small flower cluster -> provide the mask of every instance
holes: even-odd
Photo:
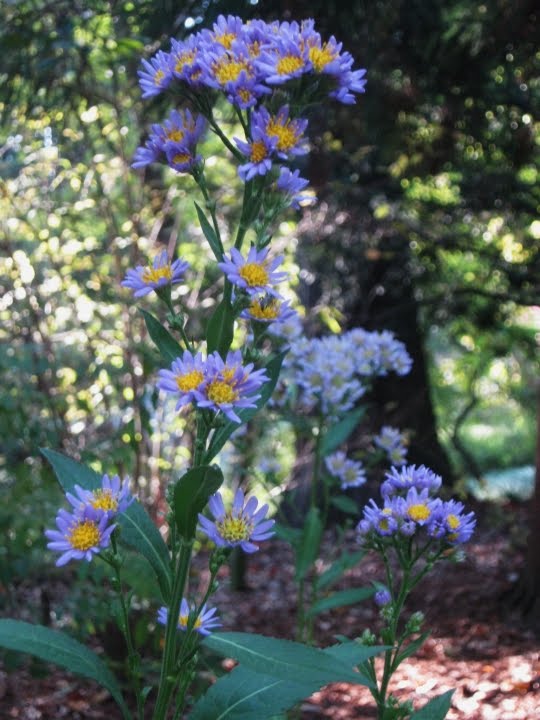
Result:
[[[352,487],[359,487],[367,481],[365,470],[362,463],[348,458],[344,452],[339,451],[325,458],[325,466],[331,476],[337,478],[340,482],[341,488],[346,489]]]
[[[306,411],[318,406],[324,415],[330,418],[338,417],[355,406],[356,401],[367,391],[366,383],[370,376],[385,375],[392,370],[401,375],[409,371],[412,362],[403,344],[397,340],[388,332],[369,332],[362,329],[355,329],[340,335],[321,338],[297,340],[292,346],[284,364],[283,385],[298,388],[298,402]]]
[[[206,121],[202,115],[192,115],[190,111],[186,109],[181,111],[173,110],[163,124],[152,124],[151,132],[144,146],[139,147],[135,153],[132,165],[133,168],[142,168],[154,162],[165,162],[173,169],[180,173],[189,173],[202,158],[196,154],[196,146],[206,128]]]
[[[115,517],[126,510],[134,499],[129,490],[129,481],[127,477],[122,483],[118,476],[109,477],[103,474],[101,487],[91,491],[75,485],[76,496],[67,492],[66,498],[73,508],[72,512],[60,508],[56,520],[58,530],[46,530],[45,535],[49,539],[48,548],[61,554],[56,563],[60,567],[73,559],[90,561],[93,556],[109,546],[112,533],[117,525],[113,522]]]
[[[390,426],[383,426],[379,434],[373,438],[374,445],[384,451],[388,459],[393,466],[399,466],[404,465],[406,461],[407,449],[405,445],[405,436],[398,429]]]
[[[386,479],[381,488],[383,503],[382,508],[372,499],[364,509],[364,515],[357,528],[362,543],[369,547],[374,540],[388,538],[391,543],[404,538],[418,538],[438,540],[444,544],[452,546],[467,542],[472,535],[476,522],[473,512],[465,514],[463,504],[454,500],[444,501],[432,494],[441,486],[441,478],[426,467],[410,465],[398,469],[394,468],[386,475]]]
[[[164,369],[159,371],[158,387],[168,393],[178,397],[176,410],[193,403],[196,407],[222,413],[230,420],[240,423],[242,419],[236,414],[235,409],[256,407],[255,402],[260,396],[257,392],[268,377],[264,370],[253,370],[254,364],[243,365],[242,355],[240,351],[230,351],[224,361],[217,351],[204,359],[201,353],[193,354],[186,350],[182,356],[174,360],[170,370]]]
[[[258,551],[258,546],[254,543],[270,538],[274,533],[272,529],[275,521],[271,519],[265,519],[269,508],[266,504],[258,508],[258,500],[253,496],[246,501],[243,491],[239,488],[235,493],[231,509],[227,512],[220,492],[216,493],[210,497],[208,507],[214,518],[214,522],[199,513],[199,529],[204,533],[219,547],[232,548],[238,546],[246,553],[252,553]]]

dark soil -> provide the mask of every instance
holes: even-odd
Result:
[[[513,592],[523,562],[524,508],[510,505],[501,510],[480,507],[481,523],[474,542],[468,545],[466,561],[460,564],[442,563],[418,587],[408,604],[408,611],[422,610],[432,634],[417,655],[404,662],[393,679],[392,692],[401,699],[410,698],[418,709],[431,698],[451,688],[456,688],[447,720],[534,720],[540,717],[540,678],[539,641],[529,622],[522,617]],[[247,578],[250,590],[233,593],[229,588],[226,568],[213,604],[218,605],[225,630],[239,630],[289,638],[294,637],[295,609],[292,556],[287,546],[279,541],[269,541],[249,560]],[[107,693],[92,683],[54,669],[46,676],[34,677],[28,664],[10,672],[0,671],[0,720],[15,718],[22,720],[114,720],[121,717]],[[329,718],[336,720],[361,720],[375,717],[371,696],[365,687],[340,683],[325,687],[302,704],[302,720]],[[378,610],[369,601],[354,607],[342,608],[319,616],[316,628],[316,642],[323,646],[334,643],[336,633],[356,638],[366,628],[377,628]],[[376,558],[369,556],[348,574],[339,587],[365,586],[372,580],[382,580],[381,568]],[[204,588],[207,577],[203,558],[198,558],[191,583],[191,593]],[[30,603],[38,590],[27,583],[20,590],[22,604],[26,596]],[[327,552],[335,551],[333,538],[327,537]],[[49,593],[53,599],[59,588],[50,587]],[[351,536],[346,542],[353,547],[355,539]],[[233,663],[225,661],[222,667],[229,668]]]

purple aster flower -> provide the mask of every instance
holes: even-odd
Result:
[[[372,498],[364,508],[363,517],[358,524],[357,530],[362,537],[374,531],[377,535],[384,536],[391,536],[397,531],[398,525],[399,513],[397,513],[393,503],[385,503],[385,506],[381,509]]]
[[[206,363],[203,359],[201,353],[193,355],[189,351],[185,350],[181,358],[176,358],[173,362],[170,370],[163,369],[158,372],[159,378],[157,385],[158,388],[179,397],[176,407],[176,411],[184,406],[191,403],[195,400],[195,394],[204,382],[206,374]]]
[[[76,511],[82,512],[86,506],[90,506],[99,512],[107,514],[111,518],[120,513],[124,512],[134,500],[129,488],[129,479],[127,476],[122,482],[117,474],[111,478],[105,473],[102,478],[102,482],[101,487],[93,490],[84,489],[78,485],[73,486],[77,496],[70,493],[66,493],[66,497]]]
[[[290,306],[289,301],[283,301],[269,294],[259,297],[252,297],[249,307],[242,311],[240,316],[250,320],[264,323],[281,322],[285,322],[297,314]]]
[[[56,519],[58,530],[46,530],[45,535],[50,541],[46,546],[51,550],[62,553],[57,561],[56,566],[64,565],[73,559],[90,561],[93,556],[110,545],[110,537],[116,525],[110,523],[110,515],[87,505],[80,512],[71,513],[63,509],[59,510]]]
[[[250,180],[258,175],[264,175],[268,173],[272,166],[272,158],[277,142],[276,137],[268,137],[261,128],[255,127],[252,130],[252,140],[248,142],[243,141],[237,138],[234,139],[239,149],[249,160],[248,162],[239,166],[238,171],[240,178],[244,181]]]
[[[442,478],[426,467],[422,466],[410,465],[399,468],[392,467],[386,474],[386,478],[381,487],[381,493],[384,497],[388,497],[397,493],[407,491],[411,488],[422,490],[426,489],[430,492],[438,491],[442,483]]]
[[[272,529],[275,520],[265,519],[268,509],[266,504],[257,509],[258,501],[253,495],[245,502],[244,492],[239,488],[235,494],[231,509],[227,512],[219,491],[210,497],[208,507],[214,518],[214,522],[199,513],[199,529],[203,532],[219,547],[233,547],[240,546],[245,552],[250,553],[256,552],[259,548],[255,543],[269,538],[275,533]]]
[[[382,587],[374,594],[374,600],[376,604],[380,607],[384,607],[392,602],[392,597],[390,592],[387,587]]]
[[[142,64],[144,69],[138,71],[140,88],[143,90],[142,98],[149,98],[159,94],[168,87],[172,80],[172,74],[170,68],[170,56],[166,53],[160,50],[157,54],[148,61],[143,59]]]
[[[211,631],[223,625],[216,616],[217,608],[207,608],[206,603],[202,606],[200,612],[193,622],[193,618],[198,608],[194,605],[190,606],[185,598],[182,599],[178,620],[177,628],[185,632],[191,619],[193,623],[193,629],[204,637],[210,635]],[[168,618],[168,611],[167,607],[163,606],[158,609],[157,618],[158,623],[166,626]]]
[[[143,167],[155,161],[166,161],[167,157],[167,151],[174,147],[177,155],[182,151],[195,159],[195,147],[206,127],[206,121],[202,115],[193,115],[187,108],[180,111],[173,110],[162,124],[152,124],[150,135],[144,146],[140,147],[136,150],[132,167],[137,168]]]
[[[339,79],[339,87],[329,93],[329,97],[334,99],[343,104],[356,104],[355,94],[361,94],[365,92],[366,78],[365,80],[366,69],[359,69],[357,70],[350,70],[342,75]]]
[[[307,143],[304,133],[308,123],[307,119],[293,119],[289,117],[289,107],[286,105],[281,107],[276,115],[271,115],[265,107],[261,107],[258,111],[253,113],[251,123],[252,135],[257,127],[263,137],[275,138],[275,152],[280,159],[287,159],[291,156],[306,154],[308,150]]]
[[[241,351],[230,351],[224,361],[217,351],[208,357],[206,367],[205,380],[193,393],[193,398],[198,408],[206,408],[217,412],[222,411],[230,421],[241,422],[240,417],[236,414],[235,409],[249,408],[256,407],[255,401],[260,398],[260,394],[256,394],[263,383],[269,379],[264,370],[253,371],[253,364],[243,365]]]
[[[303,194],[302,192],[310,182],[301,176],[299,169],[292,171],[287,167],[281,165],[279,177],[276,182],[277,189],[289,197],[289,205],[295,209],[299,209],[303,205],[312,204],[317,200],[312,194]]]
[[[189,266],[188,262],[178,259],[172,262],[168,256],[167,250],[163,250],[160,254],[155,257],[152,267],[137,266],[135,269],[129,269],[121,285],[134,290],[134,297],[141,297],[166,286],[178,283],[182,280],[185,272]]]
[[[331,475],[339,480],[342,489],[346,489],[350,487],[358,487],[364,484],[367,480],[364,468],[361,462],[347,458],[344,452],[339,451],[325,458],[325,465]]]
[[[195,165],[201,161],[201,156],[195,154],[190,147],[184,144],[168,142],[164,147],[167,162],[170,167],[177,172],[182,173],[187,173],[191,171]]]
[[[438,498],[430,498],[429,491],[426,487],[420,491],[415,487],[411,487],[404,498],[395,498],[396,501],[400,501],[402,516],[405,522],[412,522],[421,527],[427,525],[441,502]]]
[[[464,515],[464,507],[462,503],[454,500],[445,502],[441,502],[433,515],[432,521],[428,527],[428,532],[431,536],[443,539],[453,545],[461,544],[467,542],[474,532],[476,521],[474,511]]]
[[[286,278],[287,274],[283,272],[275,272],[276,268],[283,262],[283,256],[279,256],[270,262],[267,258],[268,249],[258,250],[252,245],[246,258],[235,248],[231,249],[231,259],[225,257],[225,261],[217,264],[226,275],[229,281],[234,285],[244,290],[250,295],[258,295],[264,293],[279,297],[273,286]]]
[[[190,86],[199,86],[200,70],[198,59],[200,52],[199,45],[200,39],[199,34],[189,36],[185,41],[178,41],[175,39],[171,39],[171,50],[169,58],[170,69],[174,77],[185,82]]]
[[[255,61],[255,66],[258,72],[263,76],[266,83],[272,85],[280,85],[307,72],[311,69],[311,64],[307,58],[305,51],[300,45],[298,38],[294,38],[291,33],[282,33],[283,23],[278,37],[277,35],[270,51],[263,50],[260,55]]]
[[[233,92],[236,86],[240,86],[250,80],[255,78],[256,74],[248,50],[241,44],[235,45],[234,50],[227,50],[224,46],[215,43],[206,45],[205,51],[200,54],[199,61],[201,72],[200,80],[205,86],[228,93]]]
[[[205,41],[212,43],[217,43],[227,50],[230,50],[234,42],[243,36],[244,24],[242,19],[237,16],[229,15],[226,17],[220,14],[213,26],[212,31],[205,31]]]

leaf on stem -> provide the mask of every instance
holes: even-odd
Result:
[[[370,587],[354,588],[336,592],[315,602],[307,611],[307,616],[313,616],[334,608],[355,604],[364,601],[373,596],[376,590],[371,585]]]
[[[156,346],[165,362],[169,365],[177,358],[181,356],[183,351],[180,345],[167,329],[151,314],[141,308],[140,311],[143,316],[149,335]]]
[[[207,347],[207,351],[209,355],[216,350],[224,359],[230,347],[234,336],[234,315],[232,305],[228,298],[224,297],[211,316],[208,321],[206,333]]]
[[[438,696],[437,696],[431,700],[418,711],[413,713],[410,717],[410,720],[444,720],[450,708],[451,700],[454,690],[450,690]]]
[[[296,549],[295,562],[296,568],[295,577],[297,581],[303,579],[318,556],[323,529],[319,508],[311,507],[306,517],[300,542]]]
[[[223,259],[223,248],[221,242],[212,226],[208,220],[201,207],[195,202],[194,203],[200,224],[204,235],[208,242],[217,260],[220,261]]]
[[[187,540],[192,539],[195,535],[198,518],[198,514],[204,509],[210,496],[218,490],[224,479],[221,469],[216,465],[194,467],[183,475],[176,484],[174,490],[173,502],[175,521],[180,534]]]
[[[341,420],[330,428],[325,434],[321,443],[321,455],[325,456],[331,453],[339,447],[347,439],[357,426],[367,410],[367,406],[362,406],[351,411]]]
[[[115,678],[106,665],[95,653],[63,632],[17,620],[0,619],[0,646],[16,651],[27,653],[48,662],[53,663],[79,675],[92,679],[108,690],[120,708],[124,717],[128,720],[131,716]]]

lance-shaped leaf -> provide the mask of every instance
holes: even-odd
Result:
[[[293,679],[281,680],[272,676],[259,673],[240,665],[230,673],[220,678],[195,705],[190,716],[191,720],[270,720],[310,695],[321,687],[321,683],[311,678],[301,683]],[[387,648],[361,646],[353,641],[348,643],[327,648],[323,652],[350,666],[356,665]],[[357,676],[356,682],[361,681],[361,676]]]
[[[344,572],[356,566],[365,555],[364,549],[353,553],[344,553],[323,573],[319,576],[316,582],[317,589],[320,590],[331,585],[342,577]]]
[[[217,351],[224,359],[230,347],[234,336],[234,321],[235,319],[231,302],[227,297],[224,297],[212,314],[208,321],[206,333],[207,347],[208,354]]]
[[[260,390],[260,397],[256,402],[256,407],[238,410],[236,414],[241,418],[242,424],[247,423],[269,400],[276,386],[284,357],[286,353],[281,353],[271,358],[265,367],[266,372],[269,378],[262,386]],[[212,460],[223,447],[231,435],[240,425],[232,421],[228,421],[215,431],[205,455],[205,462],[209,464]]]
[[[302,685],[313,682],[321,686],[329,683],[342,681],[356,683],[371,684],[367,678],[351,670],[350,665],[326,654],[321,650],[298,643],[254,634],[235,632],[215,633],[204,639],[203,644],[221,655],[232,657],[250,670],[288,681],[292,678]]]
[[[220,468],[216,465],[210,466],[201,466],[191,469],[180,478],[174,489],[174,514],[177,527],[181,535],[188,540],[194,537],[199,513],[204,509],[210,496],[218,490],[224,479]]]
[[[149,516],[139,502],[135,500],[130,505],[125,512],[118,515],[117,521],[121,529],[120,542],[129,546],[141,553],[149,562],[155,572],[164,601],[168,601],[171,587],[171,573],[169,552],[159,532]],[[59,482],[65,492],[74,492],[74,486],[79,485],[86,490],[94,490],[101,487],[102,479],[97,472],[55,451],[43,449],[41,451],[53,468]]]
[[[334,608],[355,604],[363,601],[373,596],[375,592],[375,588],[371,586],[370,587],[354,588],[336,592],[315,602],[308,610],[308,616],[313,616]]]
[[[144,318],[147,329],[152,340],[158,349],[165,362],[169,365],[177,358],[181,356],[183,352],[181,346],[166,328],[151,314],[141,308],[140,311]]]
[[[222,244],[215,231],[200,206],[195,202],[195,206],[201,228],[217,260],[220,261],[223,259],[223,249]]]
[[[115,678],[102,660],[92,651],[63,632],[17,620],[0,619],[0,646],[12,650],[27,653],[48,662],[53,663],[81,676],[92,679],[108,690],[122,711],[123,716],[128,720],[131,715],[124,701],[119,687]]]
[[[454,690],[449,690],[431,700],[419,710],[415,712],[410,716],[410,720],[444,720],[450,708],[451,700]]]
[[[301,539],[297,547],[295,548],[296,552],[295,560],[296,572],[295,576],[298,581],[304,578],[318,556],[322,536],[323,528],[318,508],[311,507],[306,516]]]
[[[321,443],[321,452],[323,456],[330,454],[340,446],[347,439],[357,426],[367,410],[367,406],[363,406],[351,411],[341,420],[334,425],[330,427],[324,436]]]

